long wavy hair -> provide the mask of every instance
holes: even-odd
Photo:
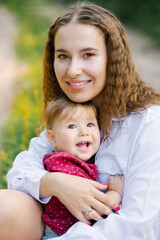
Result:
[[[110,12],[103,8],[94,4],[84,2],[82,3],[77,3],[72,5],[59,16],[50,28],[48,34],[48,39],[45,47],[44,64],[43,87],[43,92],[44,112],[48,102],[57,97],[64,94],[57,81],[53,65],[54,61],[54,41],[56,33],[60,27],[73,22],[75,23],[88,24],[98,27],[103,33],[107,51],[107,56],[108,60],[107,65],[107,75],[106,84],[103,92],[103,96],[100,107],[100,125],[104,134],[109,135],[108,131],[111,126],[111,118],[116,117],[120,121],[121,117],[125,117],[132,112],[137,112],[141,109],[145,109],[148,104],[160,104],[160,94],[141,80],[140,76],[136,73],[128,45],[124,28],[117,18]]]

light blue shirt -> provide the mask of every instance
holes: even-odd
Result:
[[[112,127],[109,140],[103,140],[99,149],[96,155],[95,161],[98,169],[98,180],[102,183],[107,183],[109,175],[124,174],[125,179],[122,204],[121,209],[117,214],[111,214],[105,219],[98,222],[91,227],[83,223],[79,222],[72,226],[67,233],[56,239],[59,240],[127,240],[160,240],[160,106],[151,106],[145,111],[140,111],[139,114],[133,113],[121,120],[119,132],[117,119],[112,119]],[[47,141],[44,130],[40,137],[32,139],[30,144],[29,151],[22,152],[17,157],[12,168],[7,175],[8,187],[12,189],[16,189],[30,194],[37,199],[44,203],[50,199],[39,199],[39,192],[40,180],[46,172],[43,168],[42,159],[44,154],[53,150]]]

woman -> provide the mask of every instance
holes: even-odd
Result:
[[[51,196],[56,196],[69,210],[80,221],[71,227],[68,232],[57,239],[82,239],[86,240],[91,239],[122,240],[134,239],[149,240],[160,239],[159,221],[160,183],[160,176],[159,172],[160,164],[160,126],[160,94],[144,83],[135,71],[123,27],[113,14],[98,6],[88,3],[77,3],[65,11],[50,28],[45,51],[43,84],[44,104],[45,108],[50,100],[60,95],[66,95],[74,102],[84,102],[90,100],[94,103],[100,114],[100,123],[103,135],[101,145],[95,159],[99,176],[99,183],[60,173],[49,173],[43,169],[42,158],[44,154],[53,150],[47,141],[44,131],[38,138],[32,139],[29,151],[19,154],[7,176],[9,188],[19,190],[29,194],[39,201],[44,203],[48,202]],[[9,198],[14,199],[14,203],[8,215],[4,209],[0,231],[6,240],[4,223],[9,218],[8,225],[14,223],[10,231],[13,239],[39,239],[43,230],[43,226],[40,220],[41,211],[38,203],[26,194],[13,191],[4,191],[0,199],[4,199],[1,205]],[[109,205],[112,205],[106,195],[96,189],[104,189],[102,184],[107,182],[109,175],[123,174],[125,178],[122,205],[119,214],[110,214],[108,218],[99,221],[91,227],[87,225],[89,219],[99,220],[97,216],[107,213]],[[21,230],[18,229],[19,218],[23,217],[25,210],[25,225],[21,222]],[[13,219],[15,212],[21,213]],[[92,215],[87,214],[92,210]],[[15,229],[19,231],[15,233]]]

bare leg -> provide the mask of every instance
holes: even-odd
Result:
[[[30,196],[24,193],[18,191],[10,190],[0,190],[0,240],[40,240],[43,234],[44,226],[41,216],[42,214],[42,207],[40,203],[39,203],[34,199]]]

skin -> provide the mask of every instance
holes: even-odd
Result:
[[[106,81],[107,56],[107,52],[103,34],[100,29],[92,25],[75,23],[70,23],[61,27],[60,27],[55,36],[55,54],[54,67],[57,79],[60,86],[64,92],[72,101],[79,102],[84,102],[90,100],[99,108],[100,103]],[[41,179],[40,192],[42,197],[53,195],[59,198],[59,199],[69,210],[76,218],[85,223],[89,224],[88,217],[85,213],[92,207],[95,211],[92,215],[92,219],[97,220],[102,219],[101,215],[105,214],[107,215],[113,212],[109,209],[117,208],[117,203],[111,200],[111,199],[108,195],[101,192],[98,190],[104,190],[106,187],[97,182],[61,173],[48,173]]]
[[[104,88],[106,80],[107,54],[106,48],[103,35],[101,31],[97,27],[85,24],[74,23],[70,23],[60,28],[57,32],[55,38],[55,56],[54,67],[57,79],[60,86],[64,92],[72,101],[79,102],[84,102],[90,100],[94,101],[97,105],[99,103],[102,96],[102,92]]]
[[[8,239],[17,240],[40,240],[43,233],[44,225],[44,224],[41,217],[42,215],[42,207],[40,203],[39,203],[30,196],[27,194],[18,191],[10,190],[0,190],[0,206],[4,206],[0,208],[0,240],[10,240]]]
[[[70,117],[62,119],[57,119],[54,121],[52,130],[47,130],[47,136],[49,140],[50,143],[57,152],[61,151],[66,152],[81,159],[81,160],[86,161],[90,159],[97,151],[100,145],[100,134],[99,127],[97,121],[97,120],[93,111],[88,113],[88,112],[85,108],[78,106],[76,110],[74,111],[74,115]]]
[[[84,161],[89,160],[97,151],[100,145],[100,133],[99,128],[95,114],[93,110],[87,111],[89,110],[84,108],[86,107],[78,106],[74,111],[69,114],[67,118],[63,118],[63,111],[60,117],[56,118],[53,122],[52,129],[47,129],[47,137],[50,143],[53,147],[56,152],[67,152],[73,156],[77,157]],[[123,179],[121,179],[117,176],[110,180],[109,188],[110,191],[108,195],[112,199],[114,199],[117,203],[121,203],[121,197],[123,186]],[[95,211],[93,216],[98,220],[102,219],[101,214]],[[83,210],[83,215],[89,220],[90,218]],[[45,227],[49,229],[48,225]]]
[[[54,66],[57,78],[61,88],[70,99],[76,102],[83,102],[91,100],[98,108],[101,100],[102,94],[106,79],[107,55],[105,43],[101,30],[90,25],[74,23],[71,23],[60,28],[57,32],[55,38],[55,46],[56,50],[55,57]],[[97,182],[82,178],[61,173],[48,173],[41,179],[40,188],[40,197],[55,196],[62,202],[75,217],[81,221],[88,224],[90,223],[85,213],[92,207],[95,211],[92,215],[92,219],[97,220],[102,219],[101,215],[97,213],[100,212],[107,215],[111,213],[110,207],[115,209],[117,207],[117,203],[112,201],[110,197],[98,190],[104,190],[106,187]],[[36,240],[41,239],[44,228],[41,217],[42,211],[41,205],[33,198],[26,194],[15,191],[0,190],[0,206],[8,206],[6,207],[0,208],[0,240],[6,240],[10,239],[15,240],[24,239]],[[83,84],[80,86],[71,86],[69,83],[73,85],[77,83]],[[19,209],[18,215],[17,213],[17,209]]]

